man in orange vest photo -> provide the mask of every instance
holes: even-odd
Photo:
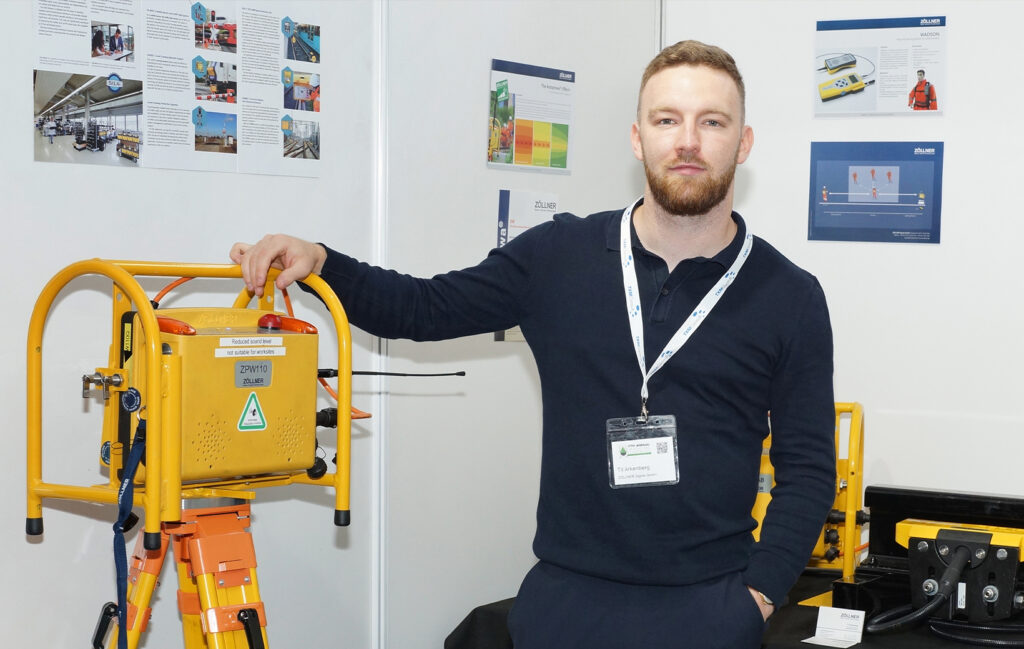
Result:
[[[910,92],[908,105],[915,110],[937,110],[937,102],[934,86],[925,79],[925,72],[922,68],[917,71],[918,82]]]

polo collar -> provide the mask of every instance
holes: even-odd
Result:
[[[729,245],[711,258],[696,258],[700,260],[716,262],[726,268],[730,267],[742,247],[746,232],[745,221],[738,212],[732,211],[731,216],[737,226],[737,231]],[[607,250],[619,251],[619,230],[622,212],[617,212],[613,218],[608,219],[606,230]],[[630,227],[633,247],[646,251],[639,239],[631,219]],[[644,199],[641,195],[628,209],[634,210],[642,204]]]

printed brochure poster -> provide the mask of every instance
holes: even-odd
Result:
[[[545,193],[506,190],[499,190],[497,236],[497,243],[496,247],[500,248],[520,234],[530,228],[552,219],[558,208],[557,196]],[[519,328],[515,328],[495,333],[495,340],[523,342],[524,338]]]
[[[812,142],[811,150],[808,240],[920,243],[940,243],[940,233],[943,154],[943,142]]]
[[[40,0],[33,5],[38,52],[33,78],[34,154],[35,161],[319,177],[321,88],[319,3],[311,2],[216,0],[76,0]]]
[[[493,168],[517,168],[548,171],[567,172],[571,169],[569,141],[575,88],[575,76],[574,72],[493,59],[491,71],[487,162]]]
[[[947,98],[946,16],[921,16],[902,18],[821,21],[817,23],[812,94],[815,115],[939,115]]]

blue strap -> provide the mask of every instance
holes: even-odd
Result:
[[[127,649],[127,582],[128,564],[125,537],[125,524],[132,512],[134,488],[134,477],[145,451],[146,421],[140,419],[128,458],[123,467],[121,486],[118,495],[118,518],[113,527],[114,533],[114,541],[113,545],[116,573],[118,620],[118,649]]]

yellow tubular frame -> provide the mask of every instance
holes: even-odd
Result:
[[[853,575],[856,567],[856,555],[855,548],[859,545],[861,528],[856,519],[856,514],[862,509],[863,489],[862,467],[863,463],[863,408],[860,403],[852,402],[835,402],[836,420],[835,444],[839,448],[839,421],[842,414],[851,413],[848,444],[848,456],[845,473],[837,476],[837,481],[846,481],[846,505],[844,509],[843,546],[844,550],[842,573],[844,577]]]
[[[37,300],[30,321],[27,343],[27,532],[38,521],[35,533],[42,532],[42,498],[55,498],[116,504],[118,487],[114,478],[107,485],[83,486],[43,482],[42,477],[42,346],[45,321],[55,299],[63,287],[79,276],[93,274],[108,277],[134,304],[145,336],[146,376],[146,395],[161,395],[162,363],[160,334],[154,309],[135,276],[241,278],[240,268],[234,265],[125,261],[91,259],[68,265],[48,282]],[[315,480],[304,473],[284,476],[271,476],[242,480],[215,481],[183,488],[180,477],[180,439],[170,439],[164,428],[176,430],[165,417],[159,396],[147,401],[146,481],[135,492],[133,505],[145,508],[144,532],[159,534],[162,521],[180,520],[181,499],[231,494],[235,497],[251,497],[251,488],[296,483],[334,486],[336,501],[335,524],[347,524],[350,509],[351,413],[351,335],[348,320],[338,298],[320,277],[311,275],[303,280],[325,303],[331,316],[338,340],[337,469]],[[271,269],[258,307],[272,311],[275,280],[280,271]],[[246,307],[252,297],[243,289],[233,306]]]

